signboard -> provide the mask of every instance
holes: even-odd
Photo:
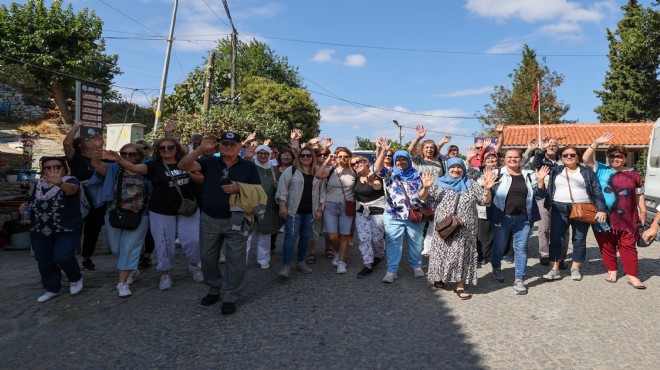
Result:
[[[76,82],[76,120],[82,121],[83,125],[80,130],[79,137],[90,137],[96,134],[103,135],[103,125],[102,121],[103,111],[103,88],[99,85],[86,82]]]

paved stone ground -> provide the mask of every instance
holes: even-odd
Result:
[[[320,252],[311,276],[293,272],[290,281],[280,282],[275,277],[281,256],[281,234],[271,270],[259,270],[252,254],[244,291],[236,315],[220,316],[220,304],[203,308],[198,301],[208,292],[204,284],[194,283],[185,270],[185,256],[179,253],[172,291],[162,292],[157,289],[158,273],[155,269],[145,270],[132,287],[134,295],[126,300],[116,297],[114,259],[109,254],[95,257],[99,270],[85,273],[85,289],[76,297],[66,294],[44,304],[35,303],[42,291],[35,263],[27,251],[0,251],[0,270],[4,276],[0,299],[0,368],[265,368],[269,369],[292,368],[505,368],[656,369],[660,367],[660,333],[658,323],[660,255],[659,242],[640,250],[640,276],[650,287],[644,291],[632,289],[623,277],[615,284],[608,283],[593,236],[588,239],[588,260],[583,281],[544,282],[540,277],[547,269],[538,263],[536,251],[530,254],[527,283],[530,290],[527,296],[516,296],[512,290],[513,265],[504,265],[505,284],[494,283],[488,266],[480,269],[479,285],[468,290],[475,294],[470,301],[459,301],[451,290],[434,291],[425,279],[415,279],[404,261],[396,284],[382,284],[385,265],[378,266],[376,274],[360,281],[355,275],[361,269],[358,248],[350,248],[347,275],[339,275]],[[533,236],[530,250],[536,250],[536,240]]]

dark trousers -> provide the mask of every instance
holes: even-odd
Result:
[[[82,277],[78,261],[75,257],[75,252],[80,243],[80,233],[65,233],[48,236],[35,232],[31,232],[30,235],[32,247],[41,277],[42,285],[47,292],[58,293],[61,288],[62,269],[70,282],[78,282]]]
[[[486,219],[479,219],[478,222],[477,247],[477,251],[479,259],[487,260],[491,260],[491,252],[492,248],[493,238],[492,226],[490,221]]]
[[[151,235],[151,230],[150,225],[145,236],[144,243],[144,249],[143,254],[152,254],[155,248],[155,243],[152,233]]]
[[[84,221],[83,235],[82,254],[81,252],[83,258],[89,258],[94,254],[100,231],[105,221],[106,206],[104,205],[97,208],[90,209],[89,213]]]

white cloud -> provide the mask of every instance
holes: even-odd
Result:
[[[604,17],[603,9],[608,8],[612,0],[595,3],[586,9],[581,3],[567,0],[547,0],[543,1],[533,0],[468,0],[466,4],[466,8],[473,13],[481,17],[487,18],[491,18],[501,21],[509,19],[520,19],[530,23],[542,21],[551,21],[562,20],[598,22]]]
[[[544,34],[554,35],[559,34],[574,33],[578,33],[582,31],[582,27],[579,24],[570,22],[564,22],[560,23],[550,24],[540,27],[538,30],[539,33]]]
[[[237,19],[254,18],[272,18],[278,15],[284,8],[283,4],[279,3],[269,3],[259,7],[255,7],[243,9],[240,9],[233,13],[232,17]]]
[[[312,59],[312,61],[322,63],[327,62],[331,62],[335,59],[333,59],[333,55],[337,51],[330,49],[323,49],[316,53]]]
[[[471,88],[459,90],[448,93],[443,93],[434,95],[434,97],[450,98],[467,96],[480,95],[490,93],[494,90],[493,86],[489,86],[474,89],[476,88]]]
[[[500,54],[507,54],[519,52],[522,48],[525,43],[525,40],[508,38],[497,43],[486,50],[487,53]]]
[[[357,54],[353,54],[346,56],[346,57],[343,64],[346,66],[359,68],[365,65],[367,60],[363,55]]]

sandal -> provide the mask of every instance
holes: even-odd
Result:
[[[607,273],[607,277],[604,279],[608,282],[612,283],[616,283],[617,279],[617,272],[613,271]]]
[[[628,284],[632,286],[633,288],[642,290],[647,288],[646,287],[645,285],[642,281],[638,279],[634,281],[632,281],[628,280]]]
[[[436,289],[444,289],[445,283],[441,281],[437,281],[433,283],[433,288]]]
[[[326,259],[333,259],[334,257],[334,251],[331,249],[327,249],[325,252],[326,255]]]
[[[463,300],[467,300],[471,298],[473,296],[464,290],[466,289],[455,289],[454,291],[459,299]]]
[[[308,264],[314,264],[316,261],[316,256],[313,254],[307,257],[305,261],[307,265]]]

